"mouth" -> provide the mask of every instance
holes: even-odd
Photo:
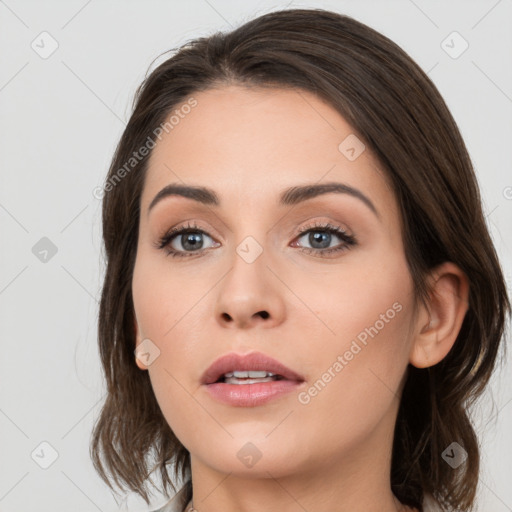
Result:
[[[301,389],[305,383],[305,379],[299,374],[275,359],[258,352],[243,355],[230,353],[216,360],[203,374],[201,383],[210,397],[216,401],[232,407],[252,407],[261,406],[273,400]]]
[[[262,383],[285,380],[299,383],[305,380],[301,375],[287,367],[282,363],[264,354],[257,352],[253,352],[249,354],[243,355],[235,353],[229,353],[216,360],[204,373],[201,379],[201,384],[207,385],[214,384],[224,384],[245,385]]]
[[[289,380],[280,375],[265,371],[233,371],[222,374],[215,383],[222,383],[238,385],[243,385],[276,381],[281,380]]]

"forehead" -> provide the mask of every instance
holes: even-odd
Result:
[[[149,161],[141,203],[142,211],[146,210],[155,195],[170,182],[203,186],[219,191],[222,203],[237,202],[239,206],[276,199],[282,189],[307,183],[338,182],[361,189],[376,202],[389,202],[393,200],[391,190],[376,160],[355,134],[353,129],[334,108],[315,95],[306,91],[293,89],[267,89],[239,86],[229,86],[200,92],[192,95],[196,103],[194,107],[180,110],[186,102],[176,106],[170,115],[175,114],[171,128],[157,142]],[[347,144],[361,154],[355,158],[350,158],[354,153],[346,153]]]

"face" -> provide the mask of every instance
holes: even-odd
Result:
[[[172,430],[191,454],[193,463],[225,473],[285,475],[294,472],[316,471],[330,461],[374,455],[390,449],[400,389],[408,362],[413,305],[413,285],[405,259],[396,198],[377,162],[337,111],[309,92],[280,89],[262,90],[231,86],[194,94],[197,103],[158,141],[151,156],[142,195],[138,245],[132,285],[138,343],[149,339],[151,357],[136,361],[142,371],[148,370],[158,403]],[[253,406],[226,403],[213,397],[201,380],[204,372],[216,359],[228,353],[246,354],[257,351],[276,359],[304,379],[273,399]],[[218,205],[170,194],[150,206],[157,194],[169,184],[207,187],[217,195]],[[339,190],[293,198],[286,189],[329,184],[344,185]],[[172,228],[188,228],[188,234],[173,234],[160,242]],[[244,462],[244,453],[257,457],[253,468]]]

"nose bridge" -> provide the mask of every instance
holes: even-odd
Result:
[[[239,242],[234,247],[234,253],[231,260],[231,270],[228,275],[230,281],[230,285],[236,289],[237,293],[240,297],[244,297],[244,287],[249,292],[253,294],[257,292],[261,293],[264,284],[267,280],[268,269],[266,267],[266,263],[268,259],[268,245],[264,239],[265,234],[263,229],[256,231],[252,229],[252,234],[247,234],[249,230],[241,231],[242,235],[238,235]],[[261,291],[257,289],[261,287]]]
[[[233,265],[239,258],[248,266],[266,259],[262,257],[268,249],[269,236],[269,220],[264,214],[264,209],[259,205],[261,204],[257,197],[253,195],[249,200],[240,195],[236,208],[230,218],[234,220],[231,225],[233,241],[233,245],[235,252],[233,256]],[[255,266],[260,270],[260,262]]]
[[[265,319],[269,325],[280,319],[283,311],[282,299],[276,286],[275,277],[267,267],[268,261],[268,248],[265,225],[260,219],[257,223],[248,221],[242,226],[237,226],[234,239],[239,240],[234,247],[234,251],[230,260],[230,269],[220,284],[217,299],[216,314],[219,321],[232,321],[240,327],[249,325],[253,322]]]

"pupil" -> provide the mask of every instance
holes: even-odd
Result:
[[[183,248],[186,249],[196,249],[201,246],[202,246],[201,235],[199,234],[194,234],[190,233],[186,235],[185,236],[185,242],[182,241]]]
[[[329,233],[322,234],[319,232],[311,232],[309,238],[310,238],[309,242],[314,246],[314,243],[319,243],[319,242],[327,240],[328,242],[326,246],[319,247],[321,248],[325,248],[329,246],[330,242],[330,238],[331,234]]]

